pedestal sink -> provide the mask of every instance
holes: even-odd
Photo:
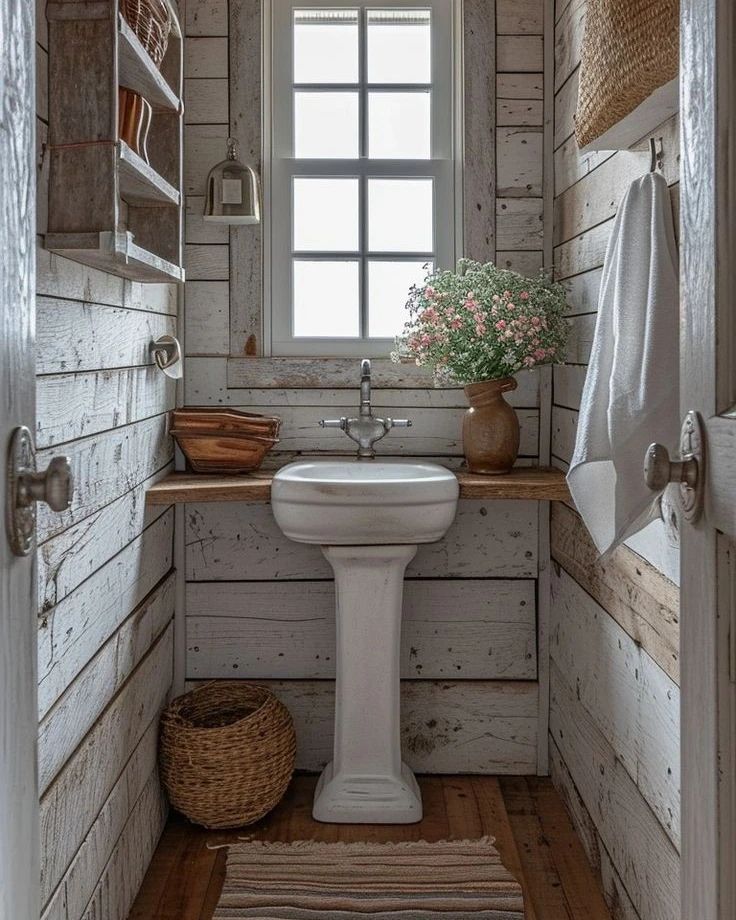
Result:
[[[320,545],[334,572],[336,591],[337,666],[334,755],[321,776],[315,795],[313,815],[319,821],[343,823],[412,823],[422,819],[421,797],[415,778],[401,758],[399,714],[401,615],[404,571],[420,544],[441,540],[455,517],[459,487],[455,475],[436,465],[422,462],[316,461],[290,464],[274,475],[271,504],[277,522],[284,534],[294,541]]]

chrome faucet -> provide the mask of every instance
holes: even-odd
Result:
[[[385,436],[392,427],[411,427],[412,422],[407,419],[378,418],[373,415],[371,405],[371,361],[364,358],[361,362],[360,398],[359,417],[355,418],[324,419],[319,422],[320,426],[326,428],[340,428],[354,441],[358,444],[357,459],[362,460],[375,458],[374,444]]]

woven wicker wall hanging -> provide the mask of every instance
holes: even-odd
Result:
[[[578,147],[584,147],[632,112],[657,89],[677,77],[679,65],[679,0],[587,0],[578,100],[575,118],[575,131]]]

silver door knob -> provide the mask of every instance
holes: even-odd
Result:
[[[676,483],[683,484],[692,490],[696,488],[698,477],[698,462],[693,455],[684,455],[680,460],[672,460],[666,447],[657,443],[652,443],[646,452],[644,464],[644,478],[647,486],[654,491],[662,491],[669,483]]]
[[[8,447],[6,471],[6,499],[5,504],[7,537],[13,553],[19,556],[26,556],[33,550],[36,525],[36,502],[46,502],[53,511],[60,512],[67,510],[71,505],[74,481],[69,458],[62,455],[52,458],[46,470],[41,472],[36,471],[36,455],[32,435],[27,427],[21,426],[13,430]]]
[[[52,458],[46,470],[41,472],[23,470],[18,474],[17,495],[17,504],[25,508],[33,502],[45,502],[53,511],[60,512],[70,509],[73,492],[73,475],[69,458],[65,456],[57,456]]]

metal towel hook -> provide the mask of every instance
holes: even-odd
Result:
[[[163,335],[149,344],[149,353],[156,365],[165,375],[174,379],[180,379],[182,375],[182,353],[180,343],[175,337],[168,335]]]
[[[662,170],[663,150],[663,138],[658,138],[659,144],[654,136],[649,139],[650,153],[650,173],[653,173],[658,170]]]

